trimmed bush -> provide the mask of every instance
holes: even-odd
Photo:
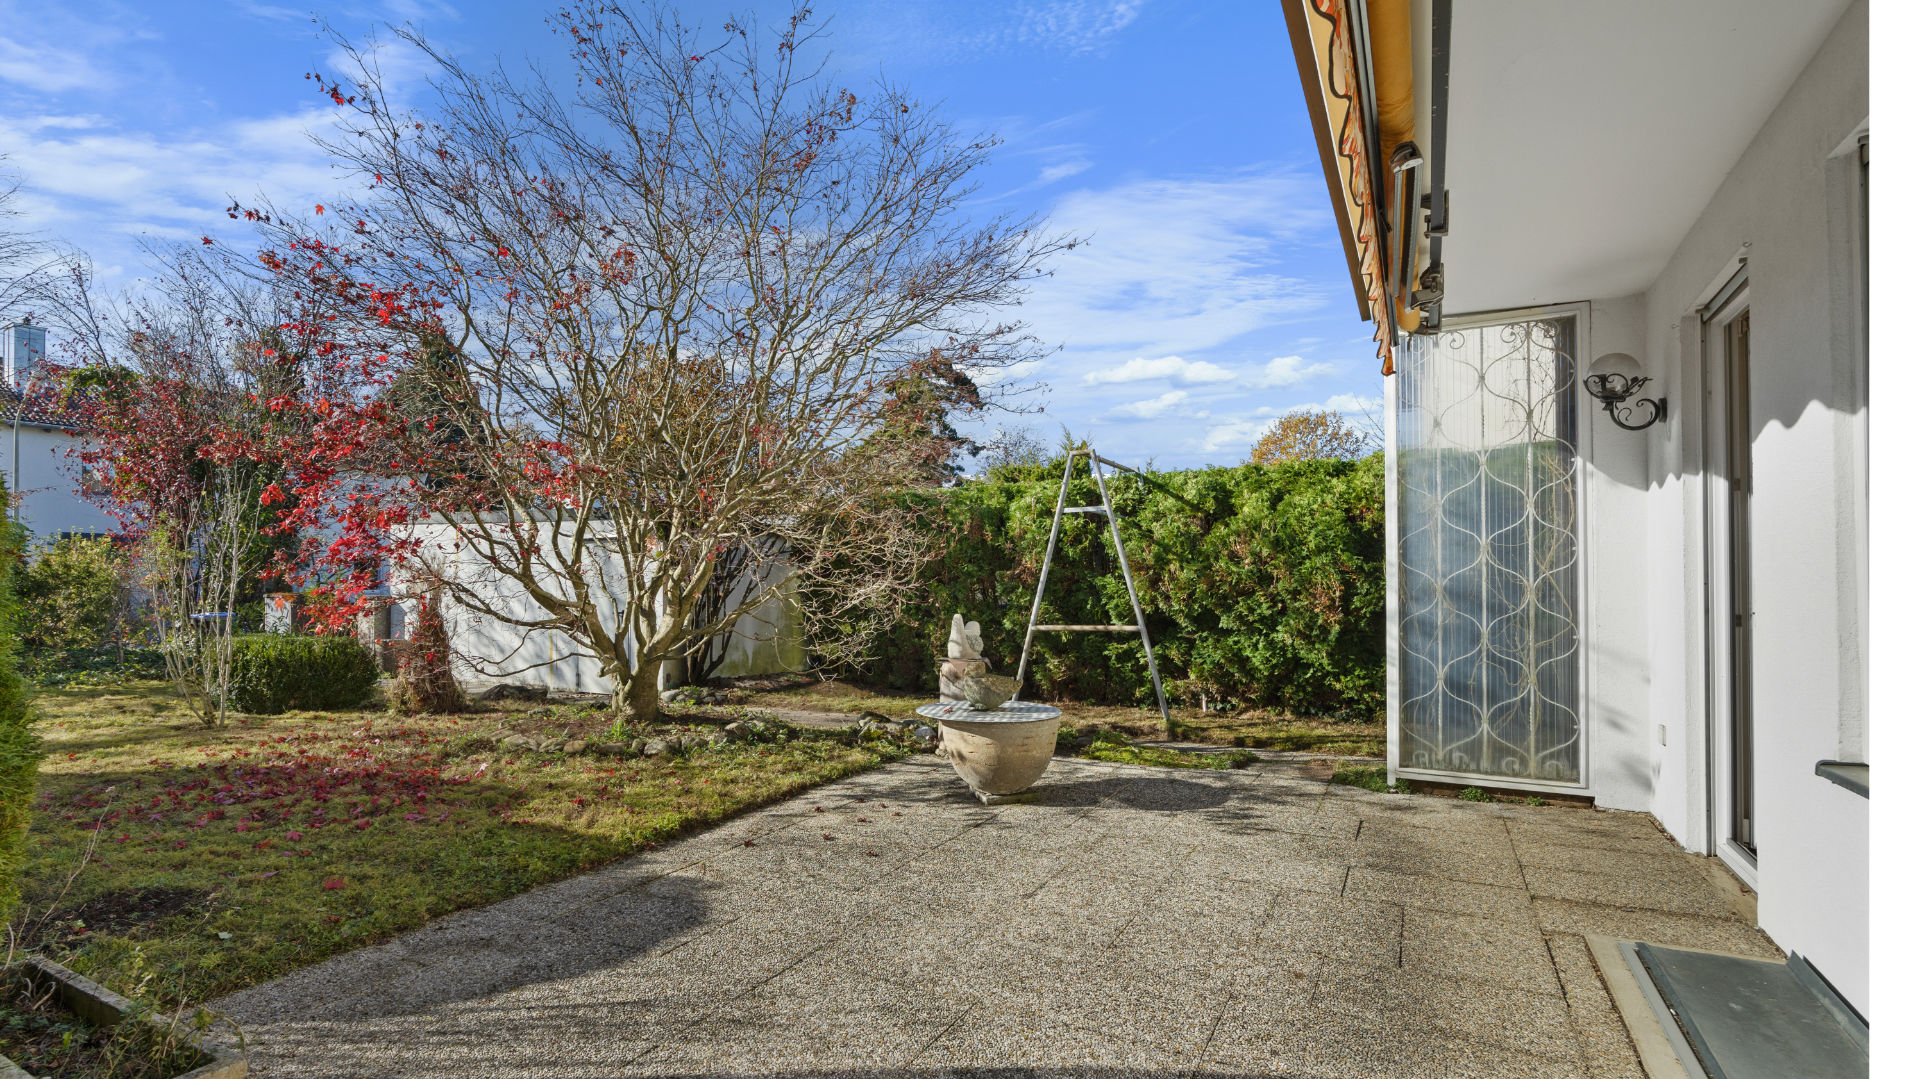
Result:
[[[40,742],[30,729],[29,696],[17,667],[19,606],[15,590],[24,540],[16,524],[0,523],[0,923],[5,923],[18,899],[16,878],[23,855],[22,849],[41,751]],[[0,522],[5,522],[9,495],[0,481]]]
[[[236,635],[233,639],[229,706],[251,714],[276,714],[291,710],[331,710],[363,704],[380,675],[375,658],[354,638],[342,636],[303,636],[265,633]]]
[[[1108,482],[1170,701],[1228,701],[1329,718],[1376,719],[1385,712],[1384,461],[1379,454],[1356,461],[1313,460],[1133,476],[1109,474]],[[1060,476],[1057,463],[996,469],[996,480],[915,495],[940,546],[900,624],[855,676],[900,688],[931,689],[954,611],[981,622],[987,655],[999,672],[1014,673],[1045,548]],[[1124,634],[1037,634],[1028,691],[1034,697],[1120,704],[1152,704],[1152,690],[1138,638]],[[1043,623],[1124,624],[1134,620],[1103,517],[1071,514],[1064,523],[1041,616]],[[1098,505],[1098,493],[1083,466],[1077,466],[1067,505]]]

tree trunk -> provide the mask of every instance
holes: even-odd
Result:
[[[637,670],[616,678],[610,709],[610,717],[616,726],[626,725],[645,726],[656,721],[659,714],[659,689],[658,684],[661,660],[655,659],[642,662]]]

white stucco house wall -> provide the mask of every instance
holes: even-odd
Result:
[[[1596,806],[1650,812],[1686,849],[1713,856],[1757,895],[1759,928],[1811,965],[1861,1017],[1870,1015],[1867,384],[1868,6],[1866,0],[1691,0],[1685,4],[1572,0],[1283,0],[1361,315],[1375,324],[1389,407],[1389,769],[1398,777],[1590,798]],[[1610,410],[1595,390],[1622,389],[1644,378]]]
[[[88,536],[117,533],[117,525],[102,508],[85,497],[83,467],[74,454],[80,444],[79,429],[73,417],[54,408],[35,395],[25,391],[46,354],[46,328],[17,324],[0,329],[0,362],[4,362],[4,384],[0,386],[0,473],[17,498],[19,518],[35,543],[73,535]]]
[[[523,627],[471,608],[476,605],[512,618],[537,618],[541,613],[523,587],[489,567],[450,525],[426,522],[409,528],[407,536],[418,541],[418,557],[431,562],[439,579],[457,582],[479,603],[465,607],[447,601],[441,608],[452,642],[457,678],[474,687],[508,683],[587,693],[611,693],[614,687],[595,658],[560,631]],[[737,623],[713,676],[734,677],[800,672],[808,666],[799,619],[783,599],[761,598]],[[394,636],[403,637],[415,619],[421,582],[409,579],[404,565],[390,580],[391,593],[397,597]],[[611,619],[618,605],[628,602],[628,587],[610,558],[595,588],[599,608]],[[660,688],[681,684],[685,679],[680,667],[671,663],[661,670]],[[730,601],[729,611],[750,599],[743,581]],[[777,586],[781,575],[777,567],[766,581],[769,587]]]

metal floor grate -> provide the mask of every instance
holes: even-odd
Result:
[[[1688,1073],[1714,1079],[1866,1079],[1868,1072],[1867,1027],[1802,958],[1781,962],[1624,941],[1619,949],[1635,967],[1643,994],[1667,1027],[1668,1038]]]

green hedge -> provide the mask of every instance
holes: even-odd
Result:
[[[1171,703],[1209,698],[1323,717],[1375,719],[1384,713],[1384,462],[1378,454],[1358,461],[1308,461],[1107,478]],[[902,688],[932,690],[953,612],[981,621],[988,659],[1009,674],[1016,665],[1059,485],[1059,464],[1000,469],[995,480],[916,496],[943,550],[928,567],[906,618],[857,677]],[[1153,693],[1137,638],[1122,634],[1038,634],[1028,693],[1042,698],[1151,705]],[[1048,624],[1131,623],[1133,616],[1102,517],[1070,515],[1065,522],[1040,620]],[[1068,505],[1098,504],[1097,491],[1081,464],[1068,496]]]
[[[16,590],[23,546],[21,530],[12,523],[0,523],[0,923],[6,922],[18,898],[16,878],[23,856],[23,843],[33,796],[38,763],[42,755],[41,744],[30,728],[29,695],[17,667],[19,607]],[[0,481],[0,522],[6,522],[9,495]]]
[[[278,714],[292,709],[325,710],[351,707],[364,703],[380,674],[374,657],[355,638],[340,636],[305,636],[261,633],[236,635],[232,641],[231,706],[239,711],[256,714]]]

